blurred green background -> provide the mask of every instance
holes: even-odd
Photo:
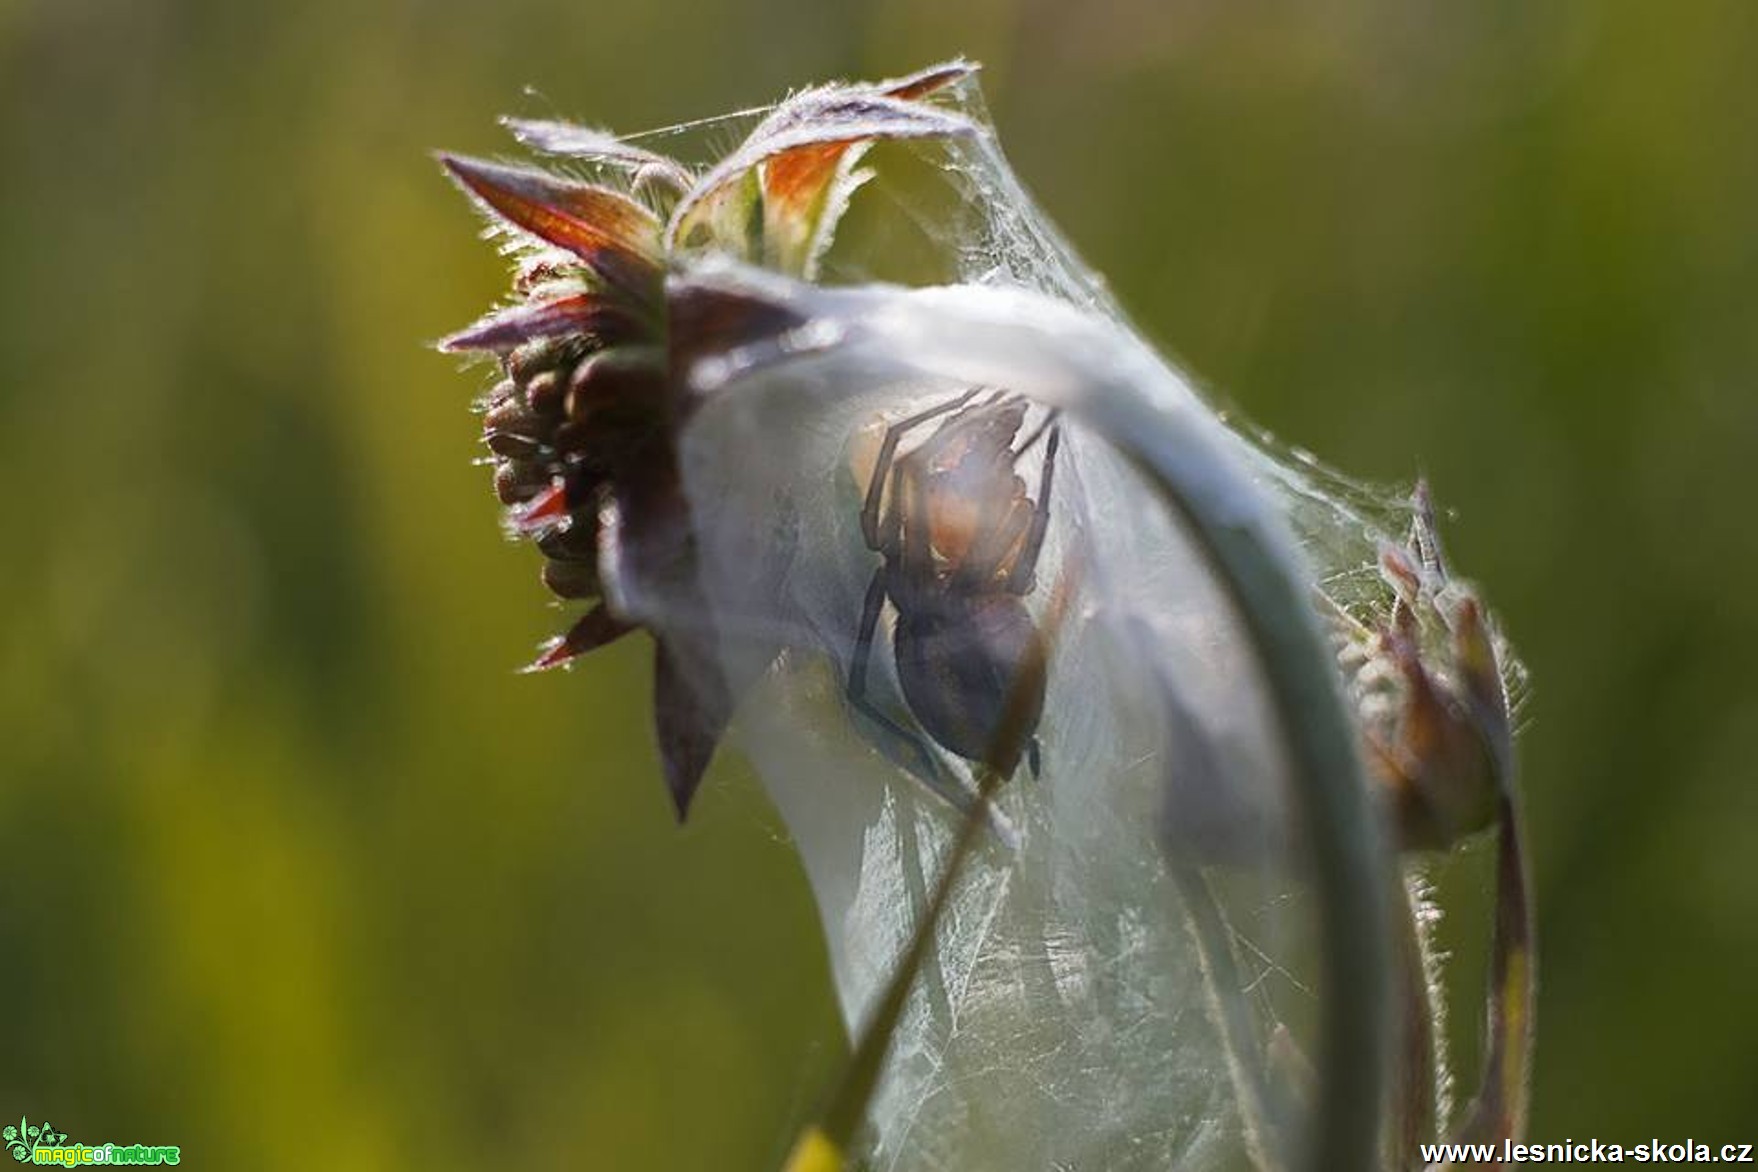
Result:
[[[1758,771],[1758,597],[1750,488],[1758,451],[1758,7],[1744,1],[1424,4],[985,0],[840,6],[804,0],[243,5],[0,0],[0,1075],[0,1117],[47,1117],[77,1140],[178,1143],[196,1168],[773,1167],[842,1047],[808,893],[776,819],[742,766],[723,760],[687,829],[673,827],[647,731],[645,649],[622,646],[564,678],[512,674],[554,623],[530,552],[501,542],[467,404],[479,383],[422,346],[498,297],[504,275],[428,150],[502,151],[495,113],[564,114],[631,131],[761,102],[814,79],[894,74],[961,51],[986,63],[989,100],[1017,170],[1149,333],[1272,430],[1356,474],[1399,480],[1425,469],[1446,504],[1455,561],[1486,586],[1533,672],[1524,778],[1542,920],[1543,990],[1533,1138],[1758,1140]]]

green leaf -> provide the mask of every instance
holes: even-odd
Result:
[[[742,259],[755,260],[760,251],[763,210],[760,178],[754,168],[708,191],[697,191],[689,197],[689,208],[679,208],[683,214],[675,216],[670,230],[672,247],[682,250],[708,250],[725,251]]]

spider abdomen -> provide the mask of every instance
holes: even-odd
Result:
[[[1010,730],[1011,738],[1023,742],[1035,732],[1041,716],[1045,691],[1043,638],[1025,605],[1012,594],[984,594],[973,598],[913,599],[914,605],[900,611],[893,640],[900,685],[912,712],[934,741],[967,760],[985,762],[1000,747],[1002,721],[1016,689],[1020,727]]]

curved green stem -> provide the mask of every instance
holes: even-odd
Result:
[[[1435,1141],[1440,1111],[1440,1090],[1444,1074],[1442,1042],[1437,1029],[1439,1005],[1435,995],[1418,894],[1404,883],[1393,901],[1399,1024],[1391,1096],[1389,1144],[1394,1168],[1403,1169],[1421,1167],[1420,1145]]]
[[[1140,467],[1187,526],[1219,574],[1250,637],[1274,704],[1319,901],[1323,1002],[1316,1102],[1302,1166],[1322,1172],[1375,1167],[1385,1075],[1392,957],[1388,900],[1392,871],[1359,762],[1354,724],[1345,706],[1332,654],[1318,625],[1298,556],[1268,514],[1241,503],[1257,500],[1257,490],[1212,439],[1171,412],[1157,411],[1139,399],[1094,393],[1071,405]]]

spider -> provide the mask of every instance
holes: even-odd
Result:
[[[940,746],[969,761],[992,765],[1003,717],[1015,689],[1022,689],[1026,759],[1036,777],[1041,758],[1035,735],[1044,701],[1044,637],[1022,599],[1035,589],[1037,564],[1046,533],[1060,428],[1055,411],[1015,447],[1028,410],[1022,396],[979,388],[885,427],[860,517],[864,543],[883,558],[868,586],[845,688],[852,706],[911,749],[931,786],[948,797],[936,759],[923,738],[898,723],[867,698],[867,678],[877,624],[887,599],[897,613],[892,646],[902,695],[920,728]],[[1036,502],[1015,470],[1016,461],[1047,435]],[[942,421],[927,438],[901,456],[897,448],[908,433],[937,419]]]

